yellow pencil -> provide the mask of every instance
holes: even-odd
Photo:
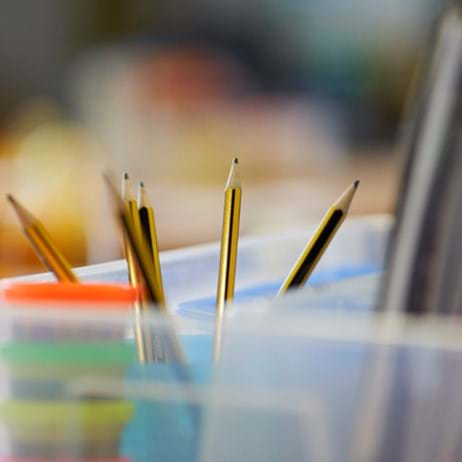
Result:
[[[337,200],[329,209],[306,247],[298,259],[279,290],[278,295],[281,295],[290,290],[304,285],[312,273],[320,259],[343,222],[348,212],[349,208],[359,184],[359,180],[356,180]]]
[[[135,339],[137,351],[137,355],[139,363],[154,362],[155,360],[152,345],[152,341],[148,331],[144,330],[144,324],[142,315],[146,307],[141,298],[133,304],[135,322],[134,323]],[[141,232],[141,226],[138,211],[137,203],[132,191],[129,175],[125,172],[122,179],[122,191],[121,195],[131,223],[134,233],[139,235]],[[132,287],[139,287],[140,278],[134,253],[131,246],[126,232],[123,236],[124,244],[124,251],[127,262],[129,282]],[[141,291],[141,297],[144,296],[144,291]]]
[[[160,303],[165,304],[165,295],[163,285],[159,255],[159,249],[154,211],[149,201],[145,187],[143,182],[139,182],[138,193],[139,216],[141,223],[141,228],[148,243],[154,268],[154,270],[161,299]]]
[[[116,215],[125,235],[128,248],[132,254],[134,259],[136,269],[139,275],[139,282],[145,296],[143,306],[146,311],[147,307],[146,303],[150,304],[149,306],[161,312],[168,318],[168,313],[165,305],[159,304],[160,296],[156,282],[153,265],[149,255],[149,247],[142,233],[137,232],[133,224],[130,211],[126,204],[122,199],[112,181],[108,176],[103,176],[106,182],[116,209]],[[166,326],[161,326],[159,338],[161,341],[166,356],[175,362],[181,363],[185,363],[185,356],[177,337],[173,330],[166,322]],[[151,344],[152,341],[147,342],[146,338],[151,336],[148,333],[150,325],[148,324],[146,329],[143,329],[142,334],[145,344]],[[156,345],[145,349],[147,355],[151,355],[155,351]],[[146,357],[147,362],[156,360],[156,358],[152,358]]]
[[[138,208],[136,199],[132,192],[130,181],[128,174],[124,173],[122,181],[122,198],[128,211],[135,233],[140,234],[141,232],[141,225],[138,213]],[[136,287],[138,284],[138,276],[137,274],[135,260],[128,243],[128,237],[124,234],[124,248],[128,266],[129,281],[131,285]]]
[[[225,305],[233,299],[234,294],[238,246],[240,217],[241,199],[241,185],[238,166],[238,159],[234,157],[225,188],[223,221],[218,281],[216,304],[216,320],[214,341],[213,348],[213,356],[214,360],[219,360],[221,353],[223,338],[223,325]]]
[[[70,264],[53,242],[50,236],[41,222],[35,217],[21,204],[11,195],[8,193],[7,198],[13,207],[23,228],[24,233],[34,251],[42,262],[50,271],[54,273],[57,279],[62,282],[78,282],[78,279],[73,270]]]

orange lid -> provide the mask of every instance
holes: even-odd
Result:
[[[55,462],[87,462],[87,460],[93,462],[131,462],[131,459],[127,458],[119,458],[97,458],[87,459],[61,458],[51,459]],[[0,462],[49,462],[50,459],[30,458],[20,458],[13,456],[8,456],[4,457],[0,457]]]
[[[9,302],[43,302],[98,303],[106,303],[111,304],[111,308],[118,304],[124,308],[129,303],[136,301],[137,295],[137,289],[128,285],[118,284],[86,283],[41,282],[43,283],[14,283],[3,288],[3,299]]]

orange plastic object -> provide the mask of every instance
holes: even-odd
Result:
[[[59,304],[63,302],[74,303],[87,303],[90,309],[92,303],[104,304],[107,303],[112,308],[116,307],[125,308],[137,299],[137,289],[124,284],[73,283],[45,282],[43,283],[14,283],[5,287],[2,294],[5,301],[9,302],[36,303],[30,306],[40,307],[39,302],[61,302],[55,304],[56,307],[63,306]],[[78,308],[84,307],[84,304]]]
[[[58,458],[53,460],[53,462],[113,462],[131,462],[131,459],[127,458],[112,458],[90,459],[76,459]],[[9,457],[0,457],[0,462],[49,462],[51,459],[29,458],[20,458],[11,456]]]

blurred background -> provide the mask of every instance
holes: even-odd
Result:
[[[111,260],[121,256],[120,240],[101,178],[101,171],[109,169],[120,176],[126,170],[134,181],[145,181],[156,213],[161,250],[219,239],[222,219],[223,189],[232,157],[240,158],[243,187],[241,235],[276,232],[320,220],[326,209],[355,177],[362,182],[351,212],[356,214],[392,212],[400,167],[394,151],[401,115],[413,70],[424,47],[432,24],[448,1],[426,0],[190,0],[20,0],[0,2],[0,157],[1,193],[11,192],[41,219],[74,266]],[[42,271],[5,200],[0,199],[0,276]]]

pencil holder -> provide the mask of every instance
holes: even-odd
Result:
[[[126,369],[136,362],[136,351],[133,341],[127,339],[128,320],[131,304],[136,298],[137,292],[129,286],[105,284],[36,283],[30,284],[12,284],[3,289],[3,298],[10,313],[8,340],[0,346],[0,357],[5,368],[6,386],[6,395],[0,406],[0,417],[7,432],[11,453],[14,457],[48,459],[65,458],[91,460],[119,458],[120,437],[126,423],[132,417],[132,404],[119,396],[109,397],[96,393],[86,394],[76,394],[72,389],[79,380],[107,380],[120,381],[126,374]]]
[[[125,430],[122,441],[121,454],[129,457],[135,462],[162,461],[191,462],[197,460],[202,426],[202,405],[195,401],[190,390],[185,393],[185,389],[197,389],[207,384],[211,370],[212,338],[208,335],[182,335],[180,340],[189,361],[185,364],[165,363],[138,365],[129,368],[126,383],[126,396],[132,398],[134,403],[134,417]],[[142,393],[133,392],[131,388],[134,384],[137,391]]]

